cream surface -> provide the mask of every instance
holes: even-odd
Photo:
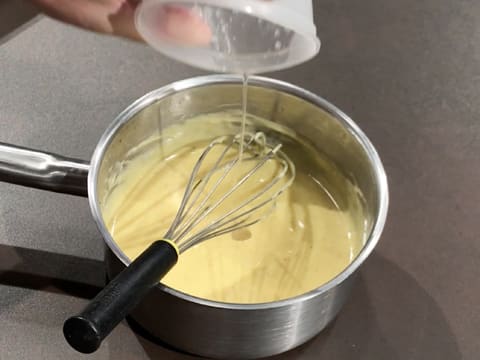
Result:
[[[309,163],[308,156],[300,156],[299,145],[294,144],[296,150],[289,154],[297,167],[297,174],[293,185],[278,199],[276,208],[267,218],[251,227],[208,240],[182,253],[177,264],[162,281],[166,285],[191,295],[207,299],[232,303],[263,303],[293,297],[314,289],[338,275],[353,259],[361,249],[364,236],[360,224],[358,211],[348,211],[356,207],[339,205],[332,191],[309,171],[315,164]],[[181,132],[183,140],[175,145],[175,135],[168,141],[163,140],[161,146],[149,146],[149,150],[129,161],[118,177],[118,182],[106,201],[104,220],[118,245],[130,259],[134,259],[152,242],[163,237],[175,215],[194,164],[206,143],[198,140],[201,134],[215,133],[211,128],[212,116],[204,116],[204,121],[188,121],[170,133]],[[233,195],[230,203],[225,204],[221,212],[246,198],[249,192],[271,178],[278,169],[277,164],[273,162],[264,166],[247,187]],[[224,190],[231,186],[246,169],[238,166],[229,177]],[[211,166],[216,157],[206,158],[206,167]],[[194,140],[188,145],[188,133]]]

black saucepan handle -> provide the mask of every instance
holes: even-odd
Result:
[[[71,317],[65,321],[63,331],[66,339],[73,348],[82,353],[92,353],[98,349],[104,339],[145,296],[176,263],[178,259],[177,249],[167,241],[160,240],[155,242],[150,246],[134,261],[109,283],[88,305],[79,315]]]

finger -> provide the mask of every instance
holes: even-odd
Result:
[[[210,27],[199,14],[186,7],[175,5],[168,5],[161,8],[156,17],[156,25],[160,35],[167,38],[171,41],[184,45],[197,46],[204,46],[209,44],[211,40],[212,34]]]

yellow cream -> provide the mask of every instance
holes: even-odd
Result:
[[[274,301],[299,295],[314,289],[338,275],[358,254],[363,244],[362,217],[360,200],[353,186],[337,173],[335,184],[315,175],[328,169],[326,160],[314,161],[318,154],[312,157],[311,149],[302,149],[299,142],[283,147],[296,165],[297,173],[294,183],[278,200],[274,212],[261,222],[248,228],[211,239],[189,249],[180,255],[178,263],[162,281],[166,285],[191,295],[207,299],[232,303],[258,303]],[[171,136],[158,141],[159,146],[149,146],[143,154],[129,161],[118,177],[118,182],[107,198],[105,204],[104,219],[114,239],[129,258],[134,259],[154,240],[163,238],[175,215],[194,164],[206,144],[199,135],[220,133],[220,124],[227,124],[226,118],[232,114],[203,115],[170,129]],[[268,181],[277,169],[275,163],[268,163],[248,186],[261,186],[262,181]],[[243,190],[237,192],[221,210],[227,209],[245,198],[246,194]],[[240,171],[246,171],[241,166],[230,174],[223,192],[235,183]],[[212,166],[215,157],[206,158],[206,167]]]

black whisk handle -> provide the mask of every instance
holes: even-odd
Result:
[[[68,343],[76,350],[82,353],[93,353],[98,349],[105,338],[145,296],[178,261],[178,250],[174,244],[168,241],[160,240],[150,245],[143,253],[108,284],[87,306],[81,313],[66,320],[63,329],[64,335]]]

